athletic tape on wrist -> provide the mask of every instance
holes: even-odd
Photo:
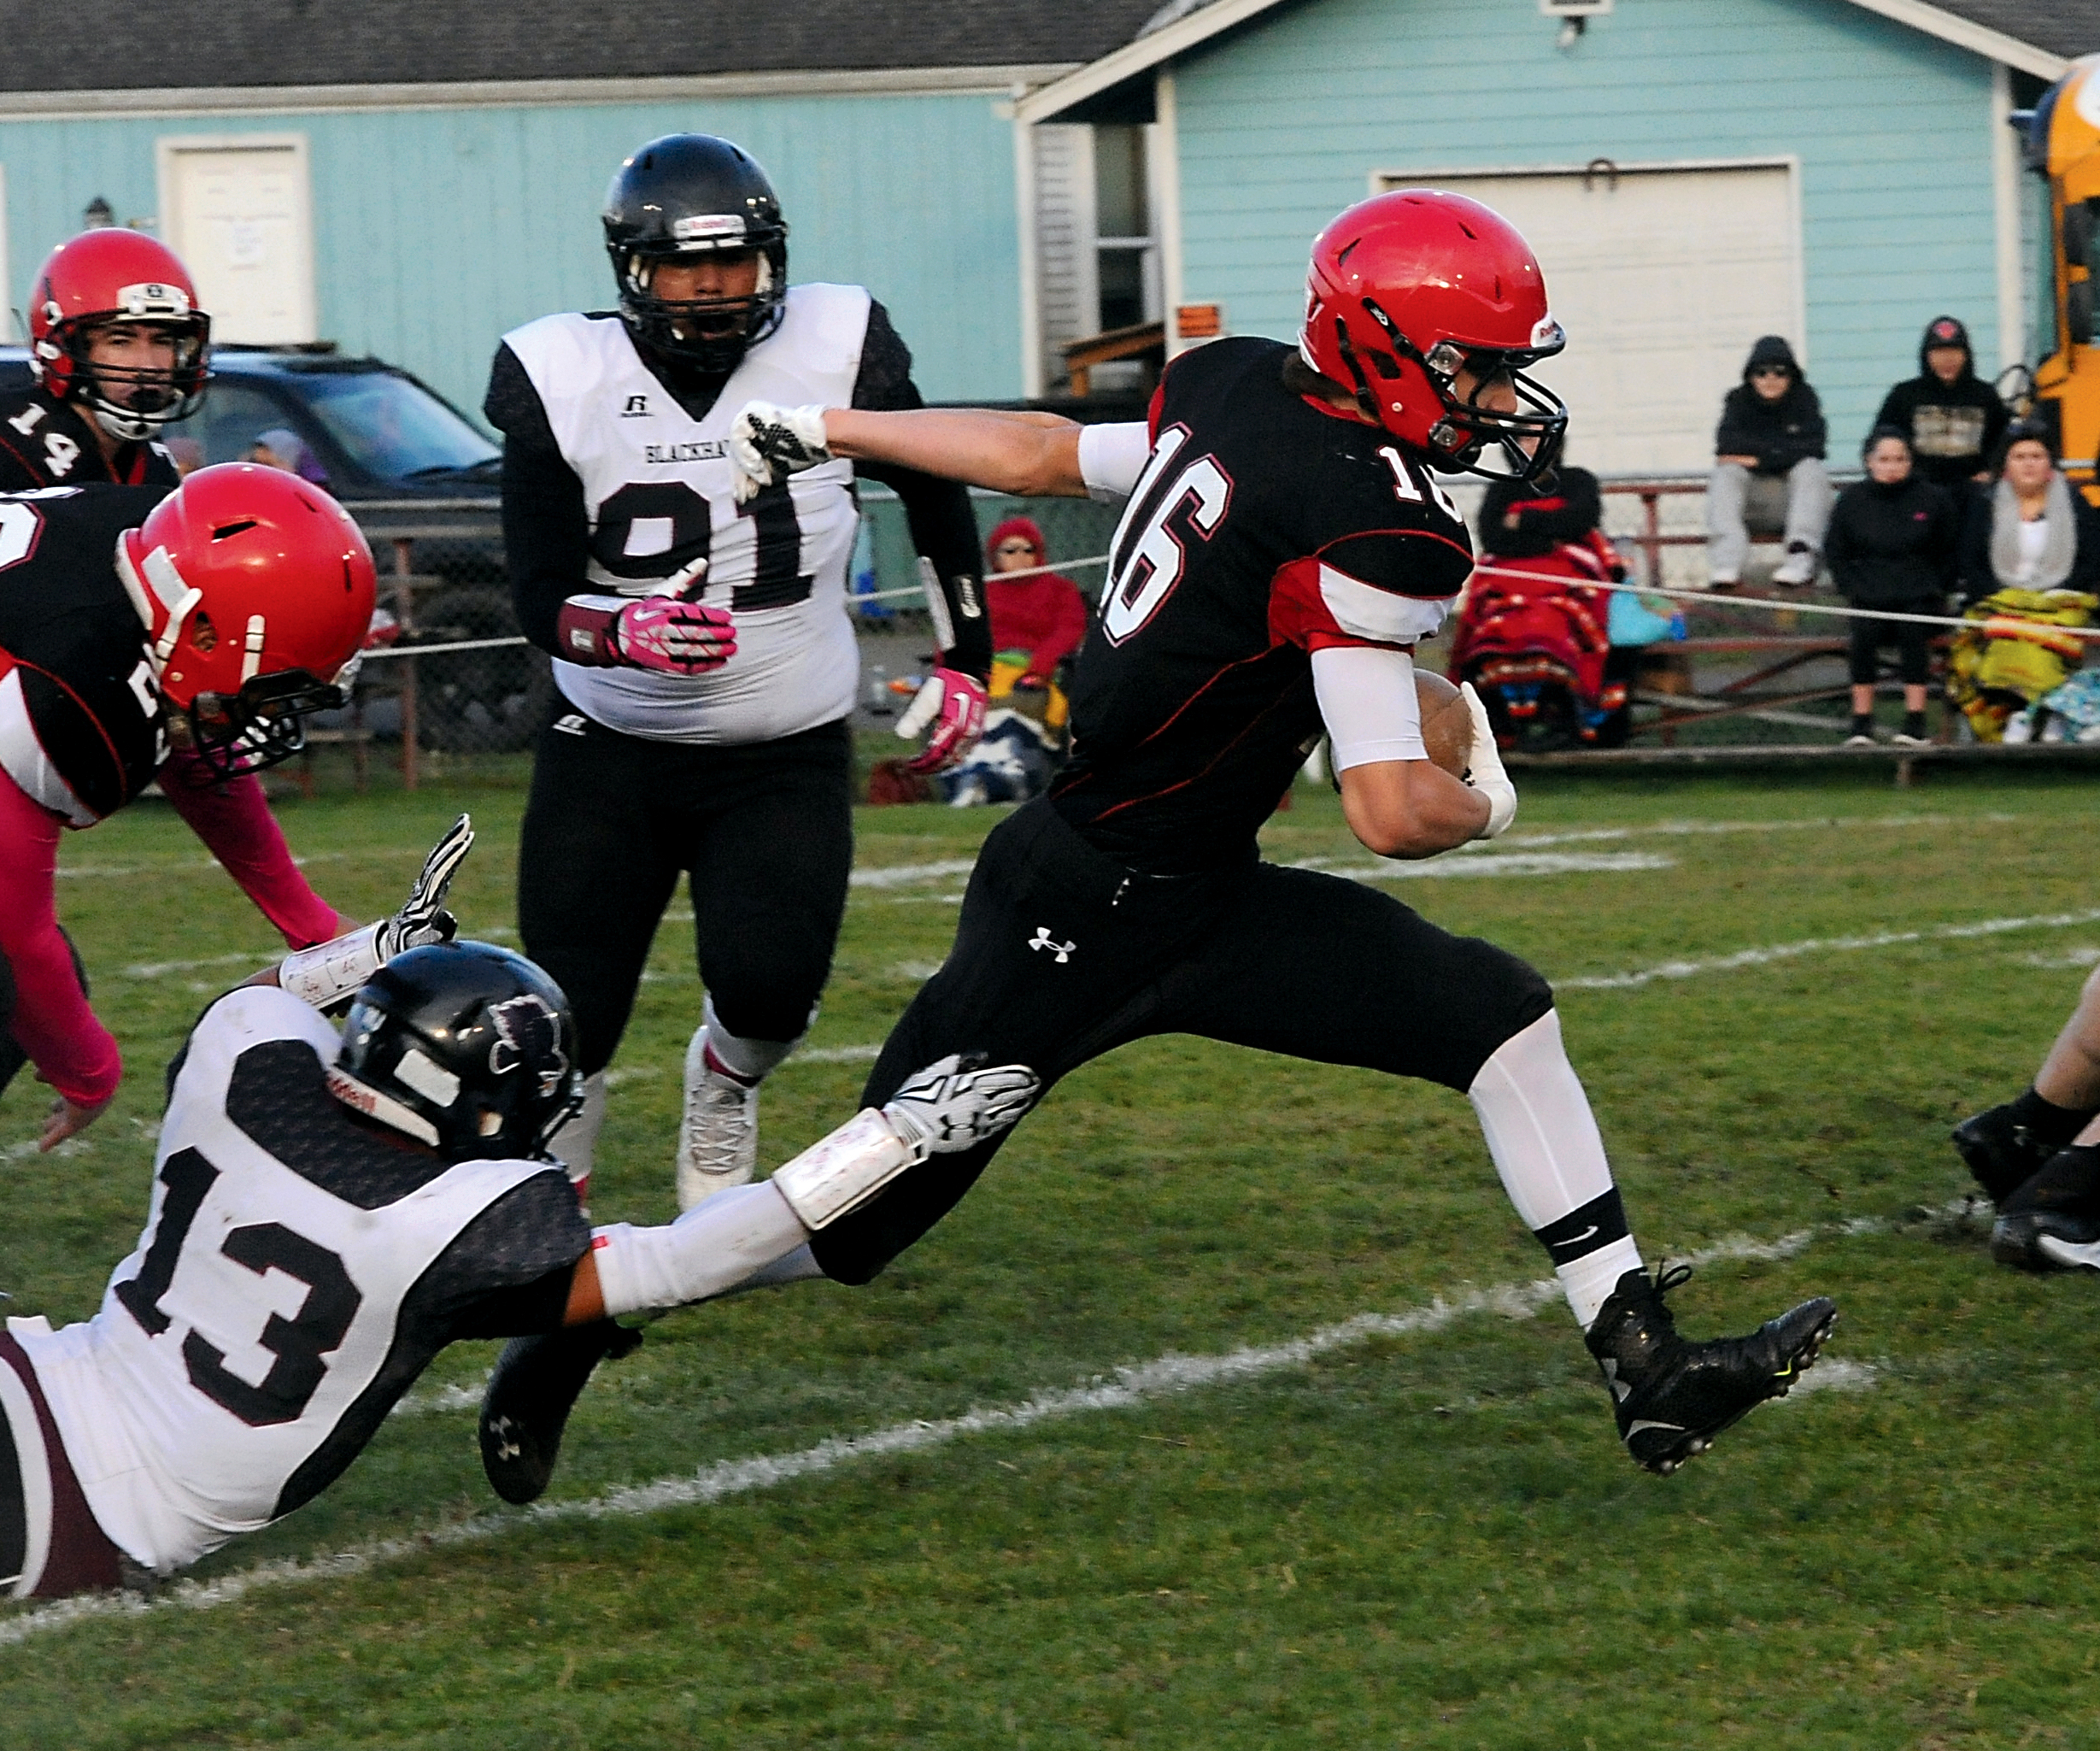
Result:
[[[806,1227],[815,1232],[865,1202],[900,1172],[926,1159],[924,1144],[902,1141],[883,1113],[872,1108],[863,1111],[775,1172],[771,1180]]]
[[[292,952],[279,964],[279,987],[317,1008],[325,1008],[356,991],[384,963],[378,941],[389,921],[383,920],[309,949]]]

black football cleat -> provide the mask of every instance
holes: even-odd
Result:
[[[478,1439],[485,1473],[496,1495],[514,1506],[536,1501],[546,1490],[554,1470],[568,1413],[599,1361],[625,1356],[639,1346],[643,1334],[602,1319],[590,1325],[511,1339],[500,1356],[485,1392],[478,1422]]]
[[[1997,1262],[2027,1271],[2047,1272],[2068,1268],[2062,1260],[2045,1252],[2039,1243],[2047,1236],[2071,1248],[2087,1248],[2100,1241],[2100,1147],[2075,1145],[2054,1152],[2039,1169],[2003,1202],[1991,1236],[1991,1252]]]
[[[2056,1152],[2056,1148],[2038,1139],[2028,1126],[2013,1118],[2010,1104],[1998,1106],[1968,1118],[1953,1130],[1950,1138],[1977,1183],[1994,1205],[2001,1205]]]
[[[1690,1266],[1679,1266],[1651,1278],[1642,1270],[1629,1271],[1620,1278],[1585,1337],[1612,1395],[1620,1436],[1634,1460],[1647,1470],[1667,1476],[1689,1458],[1705,1452],[1717,1435],[1769,1398],[1786,1396],[1801,1372],[1813,1364],[1837,1319],[1836,1304],[1823,1296],[1807,1301],[1745,1337],[1692,1343],[1678,1336],[1663,1296],[1691,1275]]]

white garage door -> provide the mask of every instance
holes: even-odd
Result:
[[[1565,352],[1538,372],[1571,408],[1569,459],[1604,474],[1701,472],[1710,466],[1722,395],[1738,382],[1751,343],[1765,332],[1786,333],[1805,362],[1798,209],[1788,167],[1608,167],[1601,162],[1587,170],[1486,173],[1381,173],[1379,186],[1431,185],[1468,195],[1496,209],[1523,232],[1545,269],[1552,306],[1570,338]]]
[[[213,316],[214,340],[256,344],[299,343],[316,338],[308,180],[303,138],[255,137],[203,140],[180,137],[160,142],[162,234],[191,270],[204,308]]]

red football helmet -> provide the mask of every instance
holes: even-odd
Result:
[[[179,258],[160,241],[131,230],[105,227],[82,233],[59,246],[46,261],[33,287],[30,308],[31,364],[40,382],[58,400],[78,395],[111,436],[130,442],[152,438],[163,425],[197,412],[208,373],[209,317],[198,308],[195,287]],[[173,368],[144,368],[92,362],[88,354],[93,330],[114,323],[137,324],[163,332],[174,342]]]
[[[1550,313],[1541,271],[1520,232],[1488,208],[1462,196],[1423,188],[1384,193],[1349,209],[1324,229],[1313,245],[1299,351],[1320,375],[1353,391],[1365,415],[1443,468],[1535,479],[1550,472],[1564,434],[1568,409],[1551,391],[1522,374],[1523,367],[1563,350],[1566,337]],[[1481,389],[1505,379],[1517,397],[1517,410],[1505,412],[1479,404]],[[1469,399],[1459,399],[1452,387],[1462,367],[1477,379]],[[1491,444],[1503,466],[1482,467],[1480,458]]]
[[[243,462],[199,469],[119,540],[117,569],[148,630],[159,690],[173,739],[186,738],[213,778],[223,779],[276,763],[304,746],[304,716],[343,705],[371,620],[377,575],[368,545],[355,523],[327,493],[288,472]]]

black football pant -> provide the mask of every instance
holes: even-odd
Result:
[[[1915,622],[1892,622],[1860,619],[1851,621],[1848,653],[1851,680],[1856,685],[1874,685],[1879,675],[1878,650],[1893,642],[1898,648],[1900,679],[1906,685],[1924,685],[1929,679],[1929,638],[1935,629]],[[1903,612],[1938,614],[1945,610],[1943,598],[1927,598],[1892,603],[1874,603],[1870,606]]]
[[[826,981],[846,901],[852,856],[850,737],[842,721],[764,743],[694,747],[631,737],[584,719],[581,735],[549,726],[540,737],[519,855],[519,918],[523,949],[560,984],[577,1016],[584,1074],[602,1069],[613,1055],[630,1015],[654,933],[682,871],[689,873],[699,972],[725,1029],[742,1038],[783,1043],[801,1036]],[[581,718],[562,702],[554,722]]]
[[[1389,896],[1345,878],[1254,861],[1189,878],[1136,876],[1092,848],[1042,800],[1021,808],[988,837],[967,889],[953,950],[893,1030],[865,1090],[863,1105],[879,1106],[916,1070],[952,1052],[984,1052],[991,1063],[1025,1062],[1049,1085],[1088,1060],[1147,1035],[1184,1032],[1321,1062],[1358,1066],[1467,1089],[1489,1055],[1552,1006],[1547,983],[1525,962],[1483,940],[1453,937]],[[965,1195],[997,1150],[1001,1138],[962,1154],[936,1155],[894,1180],[877,1198],[816,1235],[816,1261],[835,1280],[863,1284],[922,1236]]]

